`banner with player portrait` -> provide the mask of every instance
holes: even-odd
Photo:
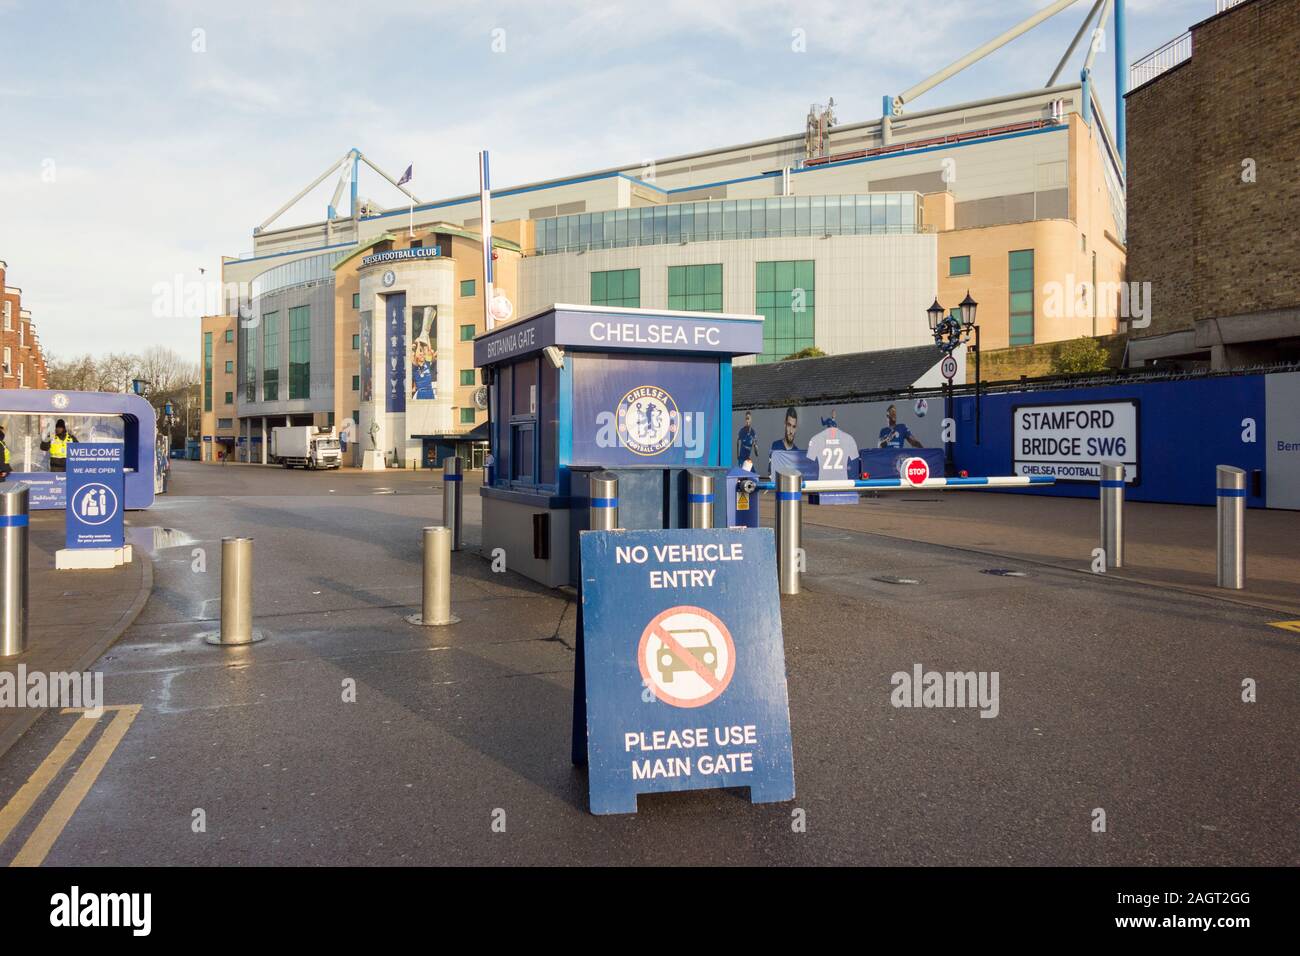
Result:
[[[438,306],[415,306],[411,307],[410,334],[408,338],[410,374],[409,402],[434,401],[437,396],[437,326]]]

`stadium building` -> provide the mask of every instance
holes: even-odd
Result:
[[[510,301],[514,319],[560,303],[755,314],[765,317],[762,363],[814,347],[832,355],[930,344],[925,310],[935,298],[951,309],[969,292],[977,300],[984,349],[1116,332],[1117,316],[1088,291],[1122,281],[1125,267],[1124,163],[1085,73],[1078,83],[838,126],[830,108],[814,107],[801,133],[492,190],[495,289]],[[353,149],[254,231],[252,253],[223,261],[227,313],[239,321],[235,420],[242,454],[262,461],[268,429],[282,423],[351,424],[355,461],[372,440],[391,462],[428,465],[455,451],[474,458],[485,419],[484,396],[472,363],[472,341],[483,329],[481,215],[477,193],[425,202]],[[326,219],[306,225],[272,228],[281,214],[337,171],[340,179]],[[386,209],[357,195],[363,162],[404,194],[405,204]],[[335,210],[350,182],[351,213]]]

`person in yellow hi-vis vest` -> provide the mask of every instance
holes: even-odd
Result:
[[[11,456],[5,440],[5,429],[0,425],[0,482],[5,481],[8,475],[12,472],[11,461]]]
[[[66,472],[67,443],[78,441],[77,437],[67,431],[64,419],[57,419],[53,435],[47,435],[40,445],[41,451],[48,451],[50,460],[50,472]]]

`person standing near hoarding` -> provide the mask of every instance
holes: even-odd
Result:
[[[0,426],[0,482],[3,482],[12,471],[11,462],[11,456],[5,440],[5,432],[3,426]]]
[[[50,471],[59,473],[66,472],[67,444],[78,441],[76,436],[67,431],[65,420],[60,418],[56,421],[53,435],[47,435],[40,445],[41,451],[49,453]]]

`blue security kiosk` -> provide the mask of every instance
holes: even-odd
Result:
[[[78,443],[123,445],[121,459],[124,476],[123,507],[128,510],[148,509],[154,502],[157,475],[156,412],[146,399],[132,394],[53,390],[20,389],[0,391],[0,427],[4,427],[13,471],[8,480],[26,482],[30,488],[30,509],[65,509],[68,474],[54,469],[48,449],[41,449],[59,420],[64,422],[67,433]]]
[[[579,532],[588,528],[588,481],[594,472],[609,471],[619,477],[619,526],[629,530],[688,528],[688,469],[713,474],[715,491],[714,527],[728,525],[726,478],[731,465],[732,358],[762,350],[762,316],[572,305],[556,305],[476,337],[473,357],[489,387],[490,449],[495,461],[490,480],[482,488],[483,552],[491,557],[501,548],[508,568],[548,586],[577,585]]]

